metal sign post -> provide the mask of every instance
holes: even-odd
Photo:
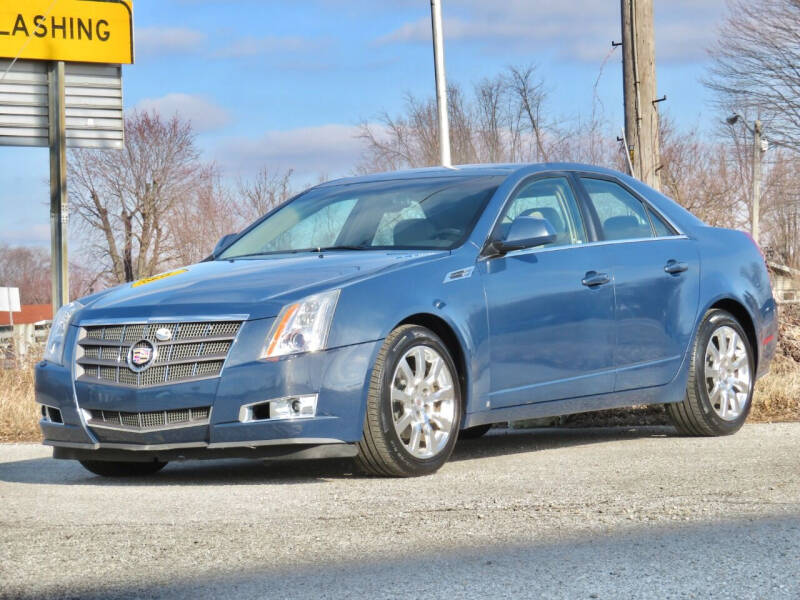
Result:
[[[65,87],[65,65],[63,61],[52,61],[49,66],[48,78],[49,92],[49,132],[51,255],[52,264],[51,275],[52,302],[54,315],[60,307],[69,302],[68,266],[67,259],[67,232],[68,214],[66,132]]]
[[[11,351],[16,365],[17,359],[17,347],[14,335],[14,324],[13,313],[21,311],[19,288],[5,287],[0,287],[0,311],[8,312],[9,316],[9,321],[11,329]]]
[[[444,43],[442,25],[441,0],[431,0],[431,11],[434,57],[436,95],[438,114],[438,125],[440,156],[441,166],[451,167],[451,154],[449,130],[447,91],[444,55]]]
[[[123,149],[124,124],[121,65],[134,63],[132,0],[1,0],[0,5],[0,146],[50,146],[50,199],[52,282],[52,305],[54,313],[68,301],[67,225],[68,220],[67,169],[67,148]]]

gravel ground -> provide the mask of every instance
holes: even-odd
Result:
[[[0,445],[0,598],[395,598],[755,598],[800,599],[800,424],[748,425],[736,436],[714,439],[679,438],[668,428],[496,430],[482,440],[460,442],[452,461],[434,476],[403,481],[355,476],[348,462],[263,464],[241,460],[173,464],[152,478],[133,480],[103,479],[85,472],[77,463],[50,460],[49,450],[32,444]]]

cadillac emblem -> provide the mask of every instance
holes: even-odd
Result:
[[[135,372],[139,372],[143,371],[149,367],[155,359],[157,353],[155,345],[148,340],[141,340],[130,347],[127,358],[127,362],[130,369]]]

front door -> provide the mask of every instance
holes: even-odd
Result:
[[[502,257],[480,260],[479,265],[487,301],[490,341],[490,408],[498,408],[610,392],[614,383],[613,360],[615,338],[613,275],[610,248],[604,245],[588,245],[583,216],[568,178],[559,176],[544,176],[523,184],[507,204],[493,235],[504,235],[515,218],[523,215],[547,219],[557,234],[556,240],[547,246],[512,252]]]

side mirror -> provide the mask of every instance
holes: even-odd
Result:
[[[238,236],[238,233],[229,233],[231,234],[224,235],[218,242],[214,248],[212,255],[214,257],[218,256],[221,252],[225,250],[230,243]]]
[[[511,251],[536,247],[552,243],[556,240],[557,234],[548,219],[525,216],[515,218],[504,240],[492,240],[487,249],[490,255],[501,256]]]

